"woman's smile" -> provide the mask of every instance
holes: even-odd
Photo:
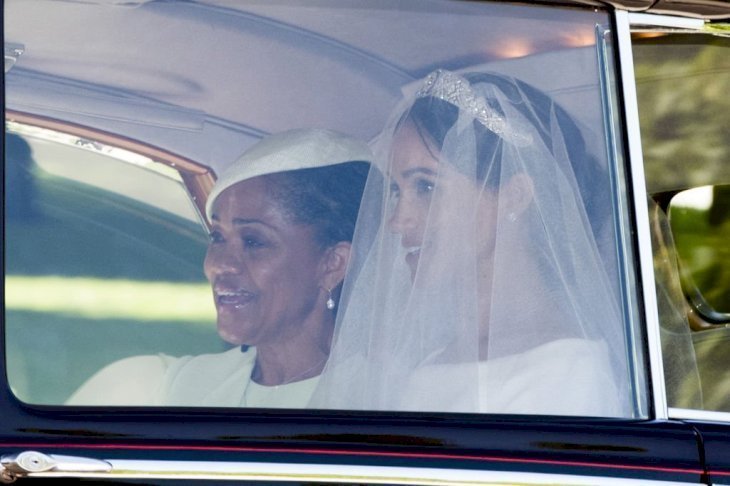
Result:
[[[231,306],[235,309],[239,309],[242,308],[256,299],[256,294],[242,289],[227,288],[216,285],[214,287],[214,295],[216,306],[220,310]]]

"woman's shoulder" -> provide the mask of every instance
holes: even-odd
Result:
[[[557,415],[610,416],[619,414],[615,383],[606,346],[601,342],[577,338],[555,340],[516,354],[509,355],[477,363],[464,363],[428,366],[415,371],[405,392],[405,399],[409,409],[414,409],[414,404],[428,404],[428,410],[453,411],[479,411],[485,413],[513,413]]]
[[[548,342],[522,352],[490,359],[478,363],[481,374],[488,373],[489,375],[500,376],[508,380],[512,380],[516,377],[521,375],[548,374],[560,369],[571,368],[578,362],[588,358],[602,362],[608,359],[605,345],[600,342],[577,338],[566,338]],[[435,379],[446,379],[450,376],[462,374],[467,370],[475,367],[477,363],[458,363],[427,366],[417,369],[412,379],[427,383]]]
[[[175,358],[161,354],[159,355],[143,355],[124,358],[109,364],[94,374],[76,390],[65,403],[69,405],[113,405],[117,406],[154,405],[164,376],[168,368]]]
[[[242,349],[238,347],[223,352],[181,357],[171,363],[164,377],[161,393],[162,399],[165,405],[230,406],[238,406],[243,392],[249,380],[255,359],[255,348]]]
[[[619,414],[615,379],[606,345],[599,341],[576,338],[567,338],[549,342],[524,352],[484,363],[481,370],[489,390],[500,390],[499,394],[490,393],[482,400],[489,411],[507,411],[511,413],[533,413],[563,415],[611,416]]]
[[[214,376],[217,376],[233,372],[248,364],[253,365],[255,358],[255,348],[244,349],[236,347],[223,352],[184,356],[176,359],[170,362],[167,374],[169,380],[176,380],[182,377],[189,378],[209,379]]]
[[[608,352],[605,344],[599,341],[579,338],[565,338],[551,341],[517,354],[507,356],[485,363],[490,368],[509,368],[519,375],[520,369],[523,373],[538,372],[542,374],[549,373],[567,368],[572,370],[577,362],[600,364],[608,363]],[[594,367],[588,367],[586,371],[594,370]]]
[[[148,406],[170,404],[171,393],[183,398],[191,393],[186,387],[193,386],[205,394],[218,385],[224,377],[244,373],[251,367],[255,356],[255,350],[251,348],[243,352],[239,347],[224,352],[176,357],[164,354],[132,356],[115,361],[101,369],[79,387],[66,402],[69,405],[104,406]]]

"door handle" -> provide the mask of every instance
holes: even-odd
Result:
[[[39,473],[52,472],[56,473],[71,472],[75,473],[108,472],[112,471],[112,465],[108,462],[99,459],[51,454],[46,454],[36,451],[25,451],[15,454],[5,455],[0,458],[0,480],[4,483],[14,482],[17,478]]]

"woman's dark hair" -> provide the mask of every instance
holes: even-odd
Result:
[[[431,144],[440,149],[442,148],[446,137],[459,117],[459,108],[452,104],[439,98],[429,97],[425,97],[417,99],[401,120],[399,125],[409,121],[413,124],[419,136],[428,146]],[[476,176],[477,180],[485,182],[488,187],[496,188],[499,183],[499,166],[493,166],[492,160],[498,160],[502,150],[502,139],[479,122],[474,121],[472,127],[475,132],[477,159]],[[488,174],[490,167],[492,172]]]
[[[600,191],[594,191],[592,182],[607,175],[598,162],[587,150],[583,135],[572,117],[546,94],[534,87],[520,80],[494,73],[468,73],[463,75],[471,85],[485,83],[493,85],[509,100],[511,107],[517,110],[532,124],[542,141],[551,152],[563,149],[553,146],[551,127],[554,122],[558,123],[565,142],[565,148],[578,184],[581,195],[589,214],[596,208],[605,207],[606,201],[601,201],[607,196]],[[409,111],[405,113],[399,124],[407,122],[413,123],[420,137],[440,149],[443,145],[447,134],[459,118],[459,108],[448,102],[434,97],[423,97],[416,100]],[[472,124],[476,137],[477,165],[476,178],[488,187],[497,188],[500,180],[500,167],[491,163],[501,160],[501,153],[508,141],[488,129],[476,119]],[[499,106],[495,106],[494,101],[487,98],[487,102],[494,111],[503,115]],[[591,218],[591,224],[596,226],[596,222]]]
[[[352,161],[329,166],[270,174],[265,178],[268,188],[294,222],[314,226],[318,243],[325,249],[341,241],[352,241],[361,200],[371,166],[368,162]]]

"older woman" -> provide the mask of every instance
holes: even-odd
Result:
[[[624,352],[624,327],[610,263],[599,250],[603,223],[610,220],[604,194],[590,190],[592,181],[608,176],[588,153],[580,131],[570,117],[546,95],[516,79],[489,72],[456,73],[438,69],[399,105],[377,142],[390,193],[381,218],[358,220],[358,227],[382,224],[378,239],[360,274],[344,284],[353,297],[340,315],[330,360],[311,404],[316,407],[454,412],[525,413],[565,415],[626,416],[631,406],[629,391],[618,387],[629,374]],[[381,195],[365,193],[363,206]],[[352,251],[358,254],[357,238]]]
[[[328,357],[341,285],[350,257],[350,248],[361,197],[370,167],[371,154],[366,144],[329,130],[309,129],[289,131],[267,137],[250,149],[221,175],[208,198],[206,212],[211,226],[209,246],[204,265],[205,273],[211,284],[217,313],[218,332],[223,339],[237,347],[222,353],[174,358],[162,355],[130,358],[114,363],[90,379],[68,402],[74,404],[296,407],[306,405]]]

